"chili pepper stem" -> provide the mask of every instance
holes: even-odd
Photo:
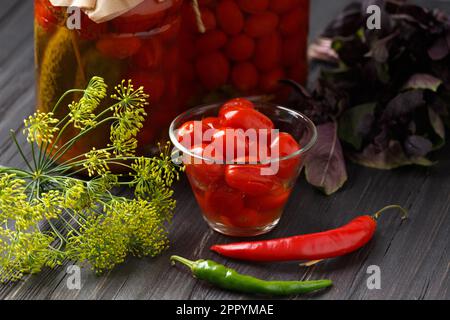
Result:
[[[384,212],[389,210],[396,209],[402,212],[402,220],[408,219],[407,218],[408,214],[407,210],[402,207],[399,205],[390,205],[388,206],[387,206],[375,213],[372,217],[376,220],[378,220]]]
[[[173,265],[177,262],[178,262],[188,267],[193,271],[193,270],[195,263],[195,262],[179,256],[174,256],[176,255],[172,256],[171,257],[170,259]]]

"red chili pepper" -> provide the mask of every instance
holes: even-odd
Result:
[[[241,260],[261,262],[306,260],[313,261],[320,260],[342,256],[357,250],[367,244],[372,238],[376,230],[377,225],[376,221],[384,211],[391,209],[399,209],[404,213],[403,218],[406,218],[406,210],[399,206],[393,205],[384,208],[372,216],[361,216],[356,218],[346,225],[340,228],[324,232],[265,241],[246,242],[224,245],[216,245],[210,248],[215,252],[227,257]]]

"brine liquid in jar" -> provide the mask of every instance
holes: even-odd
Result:
[[[69,30],[66,21],[68,15],[67,8],[53,6],[49,0],[35,0],[35,41],[38,108],[44,111],[50,111],[64,92],[74,88],[85,88],[90,78],[94,76],[103,77],[108,85],[110,93],[122,79],[132,79],[135,87],[144,86],[146,92],[150,95],[146,122],[138,137],[140,153],[147,153],[159,140],[166,139],[167,129],[172,119],[181,111],[178,97],[179,75],[178,70],[179,54],[178,37],[181,25],[180,13],[182,0],[146,0],[116,18],[100,23],[93,22],[82,10],[80,17],[80,29]],[[65,158],[74,157],[95,147],[104,147],[109,141],[109,126],[105,125],[76,143],[67,154]],[[80,98],[76,93],[66,99],[58,110],[56,116],[61,119],[68,114],[68,103]],[[60,141],[62,145],[75,134],[74,128],[67,131]],[[114,103],[106,100],[102,105],[108,107]]]
[[[180,66],[183,81],[182,98],[191,104],[208,103],[238,96],[265,95],[273,95],[284,96],[277,80],[288,78],[305,84],[307,75],[307,46],[309,26],[309,0],[199,0],[200,12],[206,32],[200,33],[195,11],[189,1],[184,3],[182,14],[183,19],[180,42],[183,54]]]

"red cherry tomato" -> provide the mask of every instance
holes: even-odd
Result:
[[[245,208],[238,212],[236,211],[230,212],[230,214],[225,216],[227,219],[224,220],[229,221],[230,226],[234,227],[243,228],[248,228],[257,227],[261,225],[260,218],[260,214],[255,210],[247,208]]]
[[[237,0],[237,2],[240,8],[244,11],[248,13],[258,13],[263,12],[268,8],[270,0]]]
[[[208,150],[208,144],[202,144],[191,149],[192,153],[203,157],[214,161],[204,161],[193,157],[185,159],[186,173],[195,184],[199,184],[205,187],[209,187],[213,184],[218,182],[222,179],[224,175],[225,167],[221,162],[221,157],[215,155],[219,153],[217,153],[212,149],[213,151]]]
[[[159,102],[165,91],[166,83],[162,74],[157,72],[135,71],[128,74],[125,78],[133,80],[133,84],[137,87],[142,86],[144,87],[144,91],[149,95],[149,100],[150,104],[155,104]]]
[[[203,124],[212,129],[219,129],[220,125],[220,119],[216,117],[207,117],[209,118],[205,118],[202,120]]]
[[[268,194],[273,189],[274,185],[278,183],[278,178],[274,175],[262,175],[263,167],[258,165],[227,165],[225,172],[225,180],[228,185],[233,188],[241,191],[247,195],[254,196],[259,196]]]
[[[59,14],[59,9],[55,7],[47,0],[40,1],[35,1],[35,16],[36,20],[42,28],[43,28],[47,31],[53,31],[54,29],[60,21]]]
[[[207,190],[205,194],[206,210],[210,213],[220,216],[228,216],[240,212],[244,207],[244,203],[243,199],[244,197],[242,193],[227,186],[224,185],[217,188],[211,188]]]
[[[270,192],[270,194],[262,196],[252,196],[246,197],[245,202],[245,206],[251,209],[256,210],[259,212],[264,211],[280,210],[283,209],[287,202],[291,193],[291,190],[285,188],[281,185],[276,185]]]
[[[262,91],[266,93],[271,93],[275,91],[279,88],[279,83],[278,81],[284,77],[284,73],[283,69],[279,68],[268,72],[261,75],[260,79],[260,83],[259,86]]]
[[[116,37],[110,36],[101,39],[97,41],[96,46],[99,52],[103,55],[110,58],[119,59],[125,59],[137,53],[142,45],[141,40],[137,37]]]
[[[306,9],[300,7],[296,9],[288,12],[282,16],[279,28],[283,35],[291,35],[300,32],[302,28],[306,28],[308,24],[308,20],[309,11]]]
[[[278,153],[278,158],[282,158],[291,155],[301,149],[300,145],[297,142],[290,134],[286,133],[280,133],[278,137],[273,142],[271,145],[272,157],[276,156],[273,152]],[[296,157],[278,162],[279,168],[277,176],[282,179],[291,179],[295,177],[298,173],[300,166],[301,161],[300,156],[296,156]]]
[[[293,9],[298,5],[299,5],[300,1],[305,1],[303,0],[276,0],[270,2],[270,11],[280,14],[284,13]]]
[[[265,129],[270,130],[274,129],[274,125],[268,117],[254,109],[242,108],[238,108],[234,109],[230,108],[227,112],[223,112],[221,115],[221,122],[224,127],[237,128],[246,130],[251,129],[257,130],[258,129]]]
[[[244,98],[236,98],[226,102],[221,108],[219,111],[219,118],[223,118],[224,114],[231,110],[236,110],[234,109],[239,108],[254,109],[254,103]]]
[[[183,22],[184,23],[183,28],[187,29],[190,33],[200,33],[199,27],[194,9],[191,5],[185,5],[182,10]],[[201,15],[203,24],[205,28],[205,31],[209,31],[215,29],[217,24],[216,18],[212,11],[205,7],[201,7],[200,10]]]
[[[223,31],[217,30],[211,30],[199,36],[197,41],[196,43],[197,51],[200,53],[208,53],[214,51],[219,50],[223,47],[224,47],[227,41],[227,37],[225,33]]]
[[[259,78],[258,76],[258,72],[256,68],[252,63],[248,62],[244,62],[237,64],[233,67],[232,72],[232,83],[237,89],[243,93],[248,93],[257,87]]]
[[[234,161],[236,157],[246,156],[248,154],[249,142],[245,134],[242,130],[238,130],[231,128],[223,128],[216,131],[213,135],[211,145],[215,148],[220,151],[224,158],[224,161],[229,162]]]
[[[193,145],[202,144],[203,142],[204,133],[210,128],[204,122],[200,121],[190,121],[185,123],[178,129],[177,134],[177,138],[180,143],[186,148],[190,149]]]
[[[252,57],[255,49],[255,41],[250,37],[244,34],[240,34],[230,39],[226,47],[226,53],[229,58],[235,61],[243,61],[248,59]]]
[[[238,5],[232,0],[223,0],[217,5],[216,12],[217,19],[220,26],[222,30],[226,33],[230,35],[235,35],[240,33],[244,27],[244,17]]]
[[[269,12],[262,13],[256,14],[250,16],[247,20],[245,26],[245,33],[254,38],[259,38],[267,36],[276,31],[279,22],[279,18],[276,14]]]
[[[255,51],[255,64],[257,68],[263,71],[269,71],[276,68],[281,64],[282,46],[282,42],[279,35],[276,32],[270,35],[262,38],[258,40]]]
[[[163,62],[163,56],[165,61],[166,55],[164,51],[163,47],[160,41],[156,38],[152,38],[147,40],[143,41],[143,45],[137,53],[137,54],[133,56],[133,62],[139,67],[145,69],[152,69],[157,67]]]
[[[226,84],[230,70],[229,62],[222,53],[217,51],[207,54],[198,57],[196,64],[196,70],[199,77],[204,87],[210,90],[214,90]]]

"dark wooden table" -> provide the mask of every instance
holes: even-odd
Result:
[[[178,209],[171,230],[171,249],[163,255],[155,259],[131,259],[108,274],[97,278],[89,269],[82,269],[82,290],[69,290],[66,285],[67,277],[66,268],[68,263],[54,270],[45,270],[38,275],[30,276],[22,282],[0,286],[0,298],[7,299],[252,299],[252,296],[225,292],[193,279],[185,269],[171,268],[168,258],[172,253],[180,254],[192,258],[213,258],[243,272],[269,279],[308,279],[331,278],[335,283],[333,288],[321,294],[297,298],[332,299],[450,299],[450,165],[449,148],[441,152],[441,161],[437,166],[427,169],[414,167],[387,172],[367,169],[353,165],[349,165],[349,181],[343,190],[330,197],[323,196],[300,179],[278,228],[265,238],[285,236],[328,229],[342,225],[360,213],[371,213],[387,204],[398,203],[409,209],[410,219],[402,223],[396,214],[387,215],[381,220],[379,230],[374,240],[365,248],[351,255],[323,263],[308,269],[299,267],[296,263],[262,265],[229,261],[219,258],[208,250],[210,245],[231,240],[209,230],[201,218],[199,209],[186,182],[182,180],[177,186]],[[8,132],[12,127],[21,137],[22,119],[31,113],[35,105],[33,45],[33,8],[31,0],[2,0],[0,11],[0,164],[5,165],[24,165],[8,137]],[[312,34],[317,34],[324,25],[347,1],[313,0]],[[366,283],[368,277],[367,268],[375,264],[381,268],[381,290],[369,290]],[[434,1],[448,7],[448,2]]]

